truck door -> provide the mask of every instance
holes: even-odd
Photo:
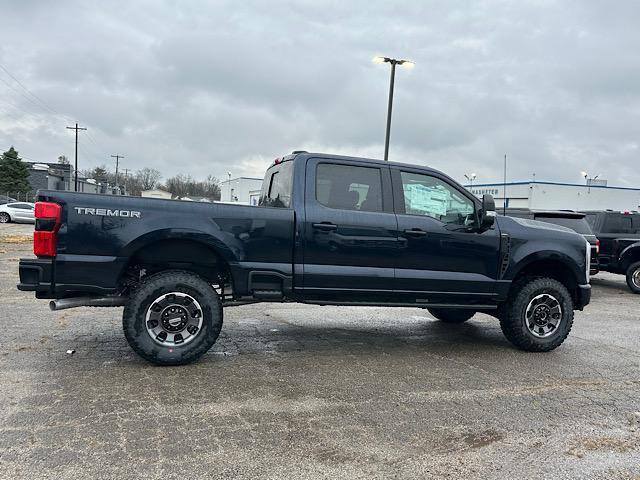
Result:
[[[397,249],[397,221],[393,212],[390,173],[387,165],[365,164],[344,160],[309,158],[306,167],[305,208],[303,254],[303,290],[306,297],[318,298],[328,294],[333,300],[341,293],[352,300],[382,293],[392,293],[394,280],[394,261]]]
[[[599,260],[603,268],[618,268],[618,255],[622,252],[618,243],[618,239],[631,238],[635,237],[633,227],[632,215],[615,212],[605,212],[601,230],[598,234],[600,242],[600,255]]]
[[[396,294],[428,303],[441,303],[462,304],[487,302],[495,295],[498,266],[500,236],[496,226],[482,233],[473,230],[476,217],[477,204],[471,194],[446,177],[436,173],[431,174],[393,166],[391,170],[398,225],[399,247],[398,260],[396,264]]]

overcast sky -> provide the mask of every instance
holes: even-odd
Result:
[[[166,177],[182,172],[196,177],[238,175],[261,176],[272,159],[297,149],[382,158],[389,76],[389,65],[372,65],[371,58],[377,54],[415,60],[414,70],[398,69],[389,159],[438,167],[462,182],[464,173],[476,172],[478,183],[501,180],[503,153],[509,154],[509,180],[540,180],[581,182],[580,170],[608,179],[610,185],[640,186],[640,1],[412,1],[260,2],[248,1],[188,2],[184,1],[54,2],[0,0],[1,25],[0,62],[37,100],[0,68],[0,150],[14,145],[25,158],[53,162],[61,153],[73,159],[73,132],[64,128],[76,120],[89,131],[80,133],[80,169],[110,162],[109,154],[124,154],[123,168],[156,167]]]

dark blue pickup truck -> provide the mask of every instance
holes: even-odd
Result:
[[[35,258],[21,259],[19,290],[35,292],[36,297],[49,299],[52,310],[81,306],[124,306],[123,323],[126,338],[136,352],[153,363],[172,365],[188,363],[203,355],[215,342],[222,326],[223,307],[256,302],[301,302],[325,305],[407,306],[425,308],[438,320],[451,323],[464,322],[480,311],[497,317],[508,340],[527,351],[550,351],[562,343],[571,329],[574,311],[590,303],[590,247],[583,237],[567,229],[526,219],[496,217],[494,201],[488,194],[481,201],[443,173],[424,167],[348,157],[302,152],[276,159],[266,172],[259,206],[199,203],[40,190],[36,206]]]

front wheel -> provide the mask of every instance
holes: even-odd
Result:
[[[640,294],[640,261],[631,264],[628,268],[626,274],[626,280],[629,287],[632,292],[636,294]]]
[[[446,323],[462,323],[468,320],[473,317],[476,312],[472,310],[460,309],[446,309],[428,308],[429,313],[436,319]]]
[[[126,339],[134,351],[146,360],[159,365],[181,365],[193,362],[206,353],[216,341],[221,329],[223,316],[221,302],[217,293],[210,284],[200,277],[190,272],[173,270],[159,273],[145,279],[139,287],[135,289],[124,308],[123,317],[123,327]]]
[[[10,216],[8,213],[4,212],[0,212],[0,223],[9,223],[11,220]]]
[[[566,287],[554,278],[525,278],[519,281],[512,287],[510,299],[501,308],[499,314],[501,328],[506,338],[513,344],[519,348],[527,351],[540,352],[553,350],[563,343],[571,330],[574,316],[572,298]]]

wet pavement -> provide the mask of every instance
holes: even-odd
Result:
[[[566,343],[552,353],[536,354],[517,351],[505,340],[495,319],[479,314],[463,325],[444,325],[432,319],[426,310],[403,308],[325,307],[290,304],[259,304],[226,309],[222,334],[217,344],[201,361],[185,367],[155,368],[131,352],[122,333],[120,308],[83,308],[54,312],[30,294],[16,291],[18,257],[30,255],[31,243],[18,237],[28,235],[33,226],[0,225],[0,332],[0,478],[308,478],[583,478],[640,478],[640,296],[629,293],[623,277],[604,273],[595,277],[592,304],[576,315],[574,327]]]

